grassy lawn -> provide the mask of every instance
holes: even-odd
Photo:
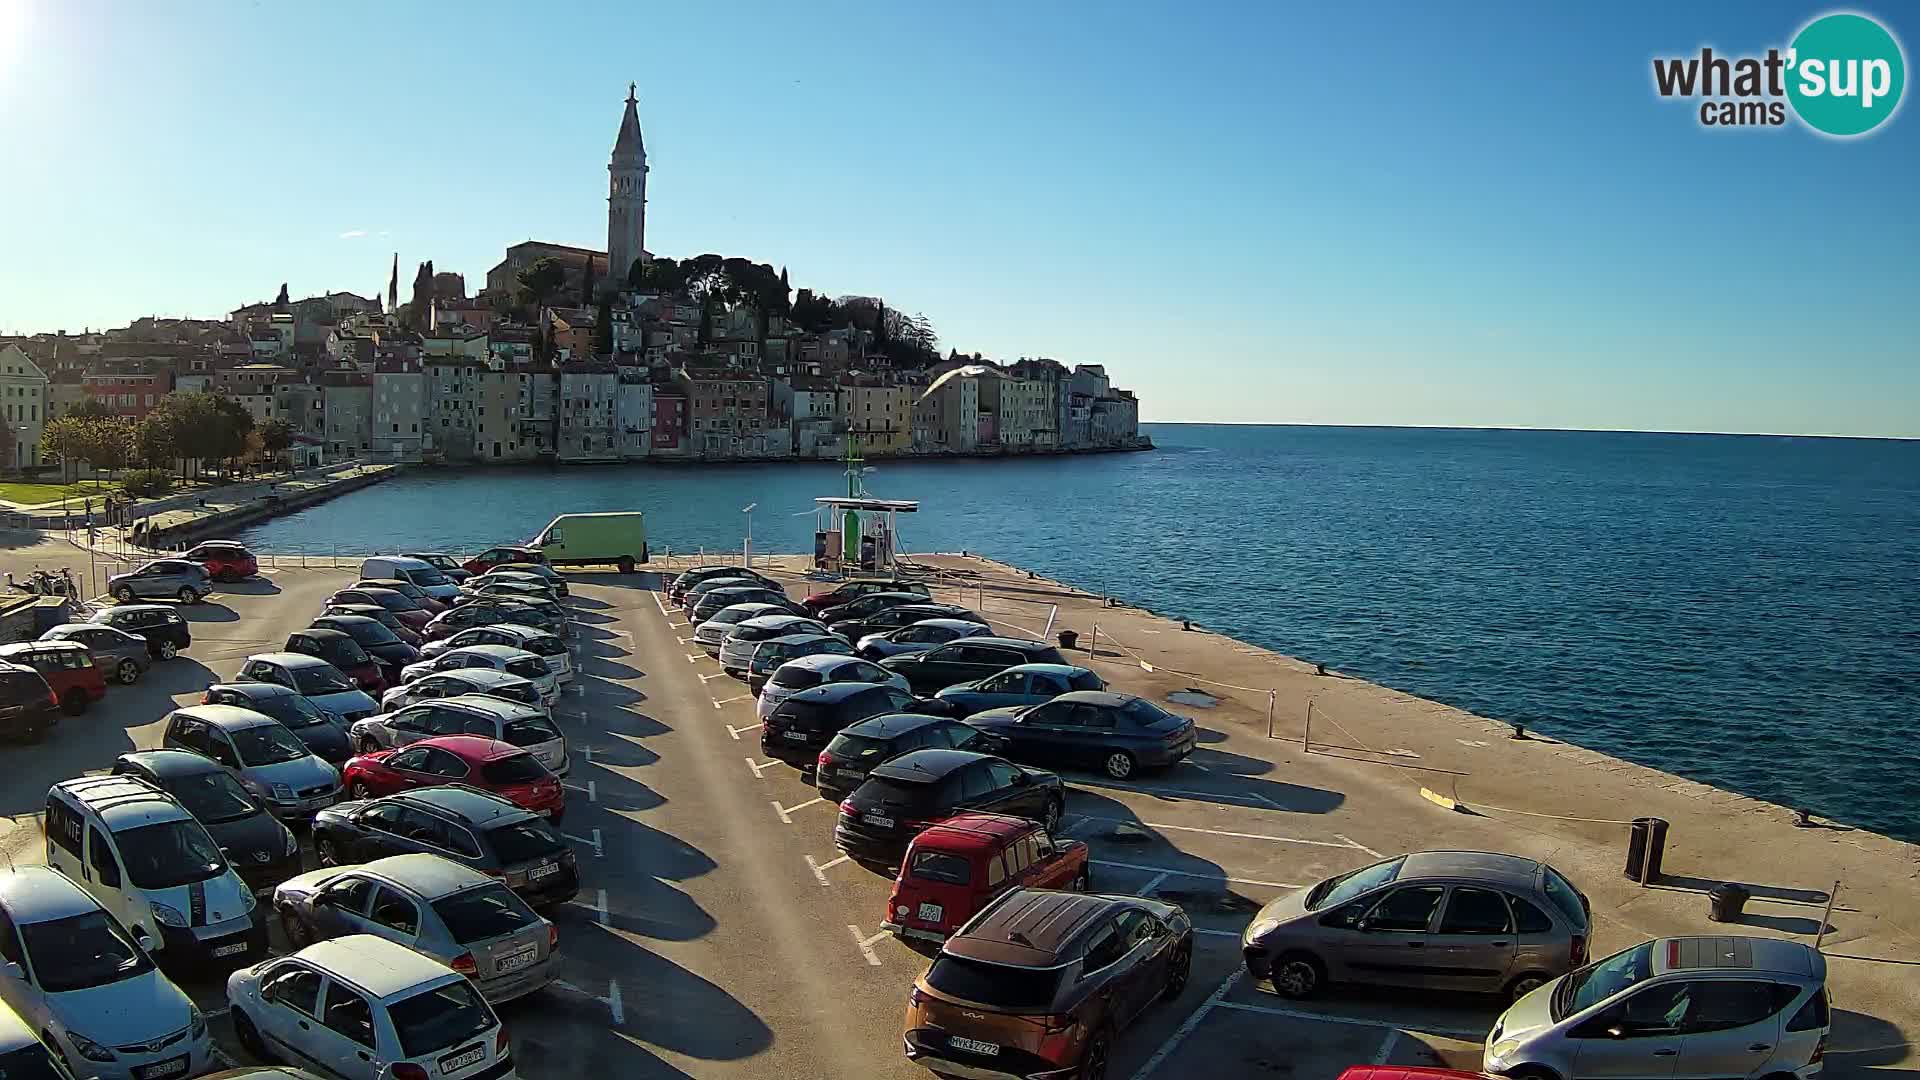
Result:
[[[118,495],[117,486],[97,486],[91,481],[69,484],[59,484],[0,481],[0,499],[26,505],[36,505],[54,502],[70,497],[87,496],[97,497],[110,493]]]

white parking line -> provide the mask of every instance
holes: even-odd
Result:
[[[618,982],[610,979],[608,995],[605,1001],[610,1010],[613,1022],[616,1027],[624,1024],[624,1015],[621,994]]]
[[[1400,1035],[1399,1029],[1395,1028],[1388,1029],[1372,1059],[1372,1065],[1384,1065],[1391,1055]]]
[[[685,621],[677,622],[670,621],[666,624],[671,628],[681,628],[690,625]]]
[[[688,638],[676,636],[676,640],[683,646],[694,644],[694,640]]]
[[[1367,850],[1350,841],[1338,842],[1312,840],[1266,834],[1253,834],[1207,828],[1148,822],[1136,822],[1116,818],[1088,815],[1083,820],[1127,824],[1136,824],[1151,829],[1162,829],[1216,835],[1239,839],[1248,839],[1332,848]]]
[[[883,931],[863,940],[858,925],[848,924],[848,928],[856,946],[871,966],[881,966],[881,961],[872,948],[873,944],[888,936],[887,932]]]
[[[1151,873],[1160,875],[1149,882],[1150,886],[1159,884],[1166,876],[1178,876],[1206,880],[1217,879],[1235,883],[1285,889],[1300,888],[1297,884],[1272,882],[1228,876],[1223,874],[1191,872],[1160,867],[1107,860],[1090,860],[1092,865],[1119,868]]]
[[[720,672],[701,674],[698,676],[703,682],[708,682],[714,679],[719,678],[728,677],[724,671]]]
[[[764,770],[780,763],[776,758],[763,762],[757,762],[749,756],[745,761],[757,779],[764,779]]]
[[[589,780],[584,787],[573,784],[564,784],[563,786],[574,791],[584,791],[587,795],[590,802],[597,802],[597,787],[595,781]]]
[[[684,655],[688,663],[693,664],[697,663],[702,658],[698,655],[690,653]]]
[[[1365,1027],[1390,1028],[1406,1031],[1418,1031],[1463,1039],[1484,1040],[1487,1031],[1437,1026],[1414,1022],[1393,1021],[1329,1014],[1315,1013],[1281,1007],[1222,1001],[1217,1003],[1217,1007],[1230,1010],[1313,1021],[1319,1021]]]
[[[792,824],[791,813],[816,804],[824,803],[826,799],[819,797],[814,798],[791,807],[786,807],[777,801],[770,801],[779,819],[786,824]]]
[[[1185,789],[1161,788],[1115,781],[1084,778],[1075,778],[1072,782],[1075,786],[1104,787],[1189,801],[1216,801],[1221,800],[1267,808],[1287,809],[1273,800],[1253,793],[1242,794]]]
[[[1172,1053],[1177,1047],[1199,1024],[1212,1009],[1220,1005],[1225,997],[1245,974],[1245,967],[1237,967],[1182,1023],[1133,1075],[1132,1080],[1146,1080]]]
[[[240,1068],[239,1062],[217,1046],[213,1046],[210,1051],[210,1055],[213,1061],[225,1068]]]
[[[596,858],[604,857],[601,828],[593,828],[591,832],[591,839],[570,835],[562,832],[562,836],[577,843],[593,847]]]
[[[1163,871],[1150,878],[1135,894],[1144,897],[1151,897],[1155,889],[1171,875],[1174,871]]]
[[[753,730],[762,727],[760,723],[737,728],[730,725],[726,725],[731,737],[737,741],[740,737],[741,732]]]
[[[1354,841],[1349,837],[1343,834],[1334,834],[1340,839],[1345,841],[1351,846],[1375,858],[1382,858],[1381,853]]]
[[[607,902],[607,893],[604,888],[596,889],[596,898],[592,908],[595,912],[597,920],[603,926],[609,924],[609,916]],[[575,902],[579,902],[577,896]]]
[[[826,863],[820,863],[811,855],[803,856],[813,874],[823,887],[829,886],[829,882],[825,875],[825,871],[843,863],[850,861],[850,856],[844,854]]]
[[[740,701],[752,699],[753,695],[749,694],[743,694],[723,699],[714,699],[713,703],[716,710],[721,709],[724,705]]]
[[[655,599],[657,607],[664,618],[671,618],[661,598],[661,594],[658,591],[651,593],[653,599]]]

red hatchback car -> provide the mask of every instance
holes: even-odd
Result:
[[[77,715],[85,711],[88,705],[105,697],[107,686],[103,670],[95,665],[86,646],[78,642],[58,641],[33,641],[0,646],[0,661],[33,668],[40,673],[65,714]]]
[[[546,563],[546,556],[538,549],[518,546],[504,545],[489,549],[463,563],[463,568],[473,575],[484,574],[496,566],[511,563]]]
[[[371,752],[350,758],[342,768],[343,783],[351,799],[368,799],[416,788],[460,784],[489,792],[557,823],[562,819],[565,799],[560,781],[530,752],[505,742],[477,735],[453,735],[428,738],[396,749]]]
[[[911,842],[902,861],[882,927],[900,937],[942,942],[998,896],[1012,888],[1089,890],[1089,851],[1082,842],[1052,839],[1037,821],[1001,814],[965,813],[940,821],[918,834]]]
[[[214,540],[201,543],[179,557],[203,565],[213,581],[241,581],[255,577],[259,571],[257,558],[248,548],[236,542],[227,540]]]

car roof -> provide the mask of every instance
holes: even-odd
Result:
[[[213,772],[225,772],[224,767],[202,755],[183,750],[167,749],[157,749],[120,754],[116,761],[138,765],[158,777],[167,778],[201,775]]]
[[[870,717],[844,729],[842,733],[868,738],[887,739],[919,730],[931,724],[948,723],[946,718],[923,714],[909,713],[888,713]]]
[[[844,642],[844,638],[839,635],[814,631],[808,631],[799,633],[788,634],[769,639],[761,643],[762,645],[775,644],[783,644],[792,645],[815,641],[838,640]],[[789,662],[798,662],[805,657],[795,659]],[[834,655],[832,654],[809,654],[813,655]],[[843,656],[848,654],[839,654]]]
[[[425,677],[450,678],[468,682],[475,685],[492,686],[510,685],[531,682],[525,678],[500,669],[488,668],[459,668],[438,672],[433,672]]]
[[[59,782],[53,787],[75,801],[92,809],[109,830],[116,833],[143,825],[194,819],[172,797],[143,779],[131,776],[92,775]]]
[[[433,737],[415,742],[409,746],[435,746],[446,750],[470,762],[484,762],[528,752],[509,743],[483,736],[467,734]]]
[[[1053,647],[1051,642],[1038,641],[994,635],[980,635],[949,643],[956,645],[976,646],[985,645],[1016,648],[1023,652],[1028,652]]]
[[[857,693],[877,688],[886,684],[861,682],[836,682],[806,688],[788,696],[785,701],[820,703],[833,703],[841,701]]]
[[[704,594],[700,602],[704,604],[712,602],[716,598],[723,600],[729,596],[752,592],[758,593],[776,591],[766,583],[754,582],[750,584],[724,586],[710,590]]]
[[[746,620],[742,620],[739,625],[743,627],[753,624],[758,624],[758,628],[776,627],[802,621],[809,622],[815,622],[810,616],[797,615],[783,611],[775,611]]]
[[[284,667],[291,668],[331,666],[328,662],[320,658],[300,653],[280,651],[253,654],[246,657],[247,661],[262,660]]]
[[[1423,851],[1406,855],[1396,880],[1428,877],[1461,878],[1501,882],[1515,888],[1530,886],[1537,878],[1541,865],[1537,860],[1504,853],[1471,851]]]
[[[1077,690],[1057,695],[1053,700],[1088,704],[1105,708],[1120,708],[1139,698],[1135,695],[1108,691]]]
[[[103,624],[86,622],[68,622],[49,627],[42,635],[41,640],[50,640],[45,637],[46,634],[71,632],[81,630],[97,630],[103,628]],[[105,626],[104,629],[117,630],[115,627]]]
[[[396,942],[366,934],[356,934],[320,942],[299,951],[293,956],[331,974],[382,1001],[417,989],[426,983],[444,981],[455,973],[443,964]]]
[[[337,629],[325,627],[316,627],[311,626],[294,631],[294,633],[322,636],[323,640],[336,638],[340,639],[351,640],[351,635]],[[355,617],[364,618],[364,616],[351,616]],[[350,617],[348,616],[334,616],[338,617]]]
[[[492,623],[479,626],[462,628],[455,636],[475,630],[503,631],[522,638],[543,637],[553,637],[552,632],[535,627],[512,623]],[[480,646],[460,646],[456,648],[471,648]]]
[[[727,611],[740,610],[744,617],[730,620],[736,624],[758,616],[755,612],[768,614],[777,613],[782,610],[780,605],[759,601],[753,601],[726,605],[710,614],[709,619],[716,619]]]
[[[545,716],[545,710],[533,706],[478,694],[462,694],[437,699],[435,704],[455,704],[491,714],[503,720],[518,719],[530,713]]]
[[[279,725],[278,721],[260,712],[239,706],[212,704],[182,706],[168,715],[186,715],[200,720],[223,730],[235,730],[266,725]]]
[[[913,750],[873,768],[868,775],[912,782],[925,782],[941,779],[959,769],[975,762],[990,759],[992,755],[947,748]]]
[[[192,550],[197,550],[202,548],[221,547],[237,549],[244,551],[248,549],[241,542],[227,539],[209,539],[196,544]]]
[[[431,565],[421,559],[406,555],[386,555],[384,556],[371,556],[368,561],[375,559],[380,559],[390,564],[408,569],[430,569]]]
[[[86,651],[86,646],[80,642],[63,640],[37,640],[33,641],[17,642],[0,645],[0,655],[15,655],[41,652]]]
[[[1069,677],[1080,674],[1093,674],[1091,669],[1076,665],[1049,663],[1028,663],[1013,666],[1003,670],[1002,674],[1010,672],[1054,674]]]
[[[477,825],[488,825],[533,817],[533,813],[519,807],[504,799],[476,789],[457,785],[445,785],[413,789],[388,797],[397,801],[419,805],[453,814]]]
[[[1057,963],[1070,944],[1122,901],[1116,898],[1092,894],[1020,888],[1009,891],[945,944],[942,951],[953,955],[990,962],[1026,966],[1050,966]]]
[[[807,669],[817,669],[829,666],[833,666],[860,658],[846,654],[825,653],[827,654],[812,654],[787,661],[786,665],[794,665]],[[813,634],[809,637],[833,637],[838,635],[825,635]],[[822,689],[825,687],[816,687],[810,689]],[[853,684],[857,685],[875,685],[873,684]]]
[[[1038,823],[1030,819],[1001,814],[979,813],[961,813],[937,822],[918,834],[912,842],[915,847],[938,846],[946,850],[990,852],[1039,827]]]
[[[1803,977],[1816,973],[1815,951],[1803,943],[1773,938],[1728,935],[1680,937],[1659,939],[1654,943],[1653,958],[1656,973],[1708,970],[1767,971]]]
[[[467,866],[431,853],[412,853],[385,857],[346,868],[353,871],[364,871],[401,884],[430,901],[495,880]]]
[[[279,696],[298,696],[298,690],[275,683],[253,682],[236,682],[234,683],[219,683],[209,686],[208,690],[232,691],[253,700]]]
[[[322,620],[346,622],[350,625],[361,623],[376,625],[384,625],[369,616],[348,613],[328,614],[323,614],[315,618],[314,624],[318,624]],[[326,627],[320,627],[310,624],[310,628],[317,629],[330,629]]]
[[[917,621],[907,626],[932,626],[955,630],[971,630],[982,624],[966,620],[942,617],[937,617]],[[902,607],[913,607],[918,605],[902,605]]]
[[[918,593],[898,591],[877,591],[864,594],[855,601],[849,601],[849,603],[870,601],[873,597],[884,597],[909,599],[915,601],[922,601],[927,599],[926,595]]]
[[[100,905],[76,883],[64,875],[42,864],[23,864],[0,876],[0,903],[15,924],[43,922],[87,913],[99,909]]]
[[[90,621],[104,622],[121,615],[136,614],[158,614],[169,615],[177,619],[184,619],[172,608],[158,604],[135,604],[122,604],[102,609],[91,617]]]
[[[444,656],[450,653],[473,654],[494,657],[505,661],[519,658],[526,655],[536,655],[514,646],[491,643],[468,645],[447,650],[440,655]]]

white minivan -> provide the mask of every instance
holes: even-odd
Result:
[[[427,595],[437,600],[449,601],[459,594],[455,584],[438,569],[423,560],[407,556],[392,555],[369,557],[363,561],[360,573],[361,579],[382,580],[403,580],[411,583]]]
[[[267,930],[251,890],[237,874],[204,826],[167,793],[135,776],[99,775],[62,781],[49,789],[46,806],[46,863],[78,884],[121,923],[144,950],[225,964],[245,963],[266,954]]]

